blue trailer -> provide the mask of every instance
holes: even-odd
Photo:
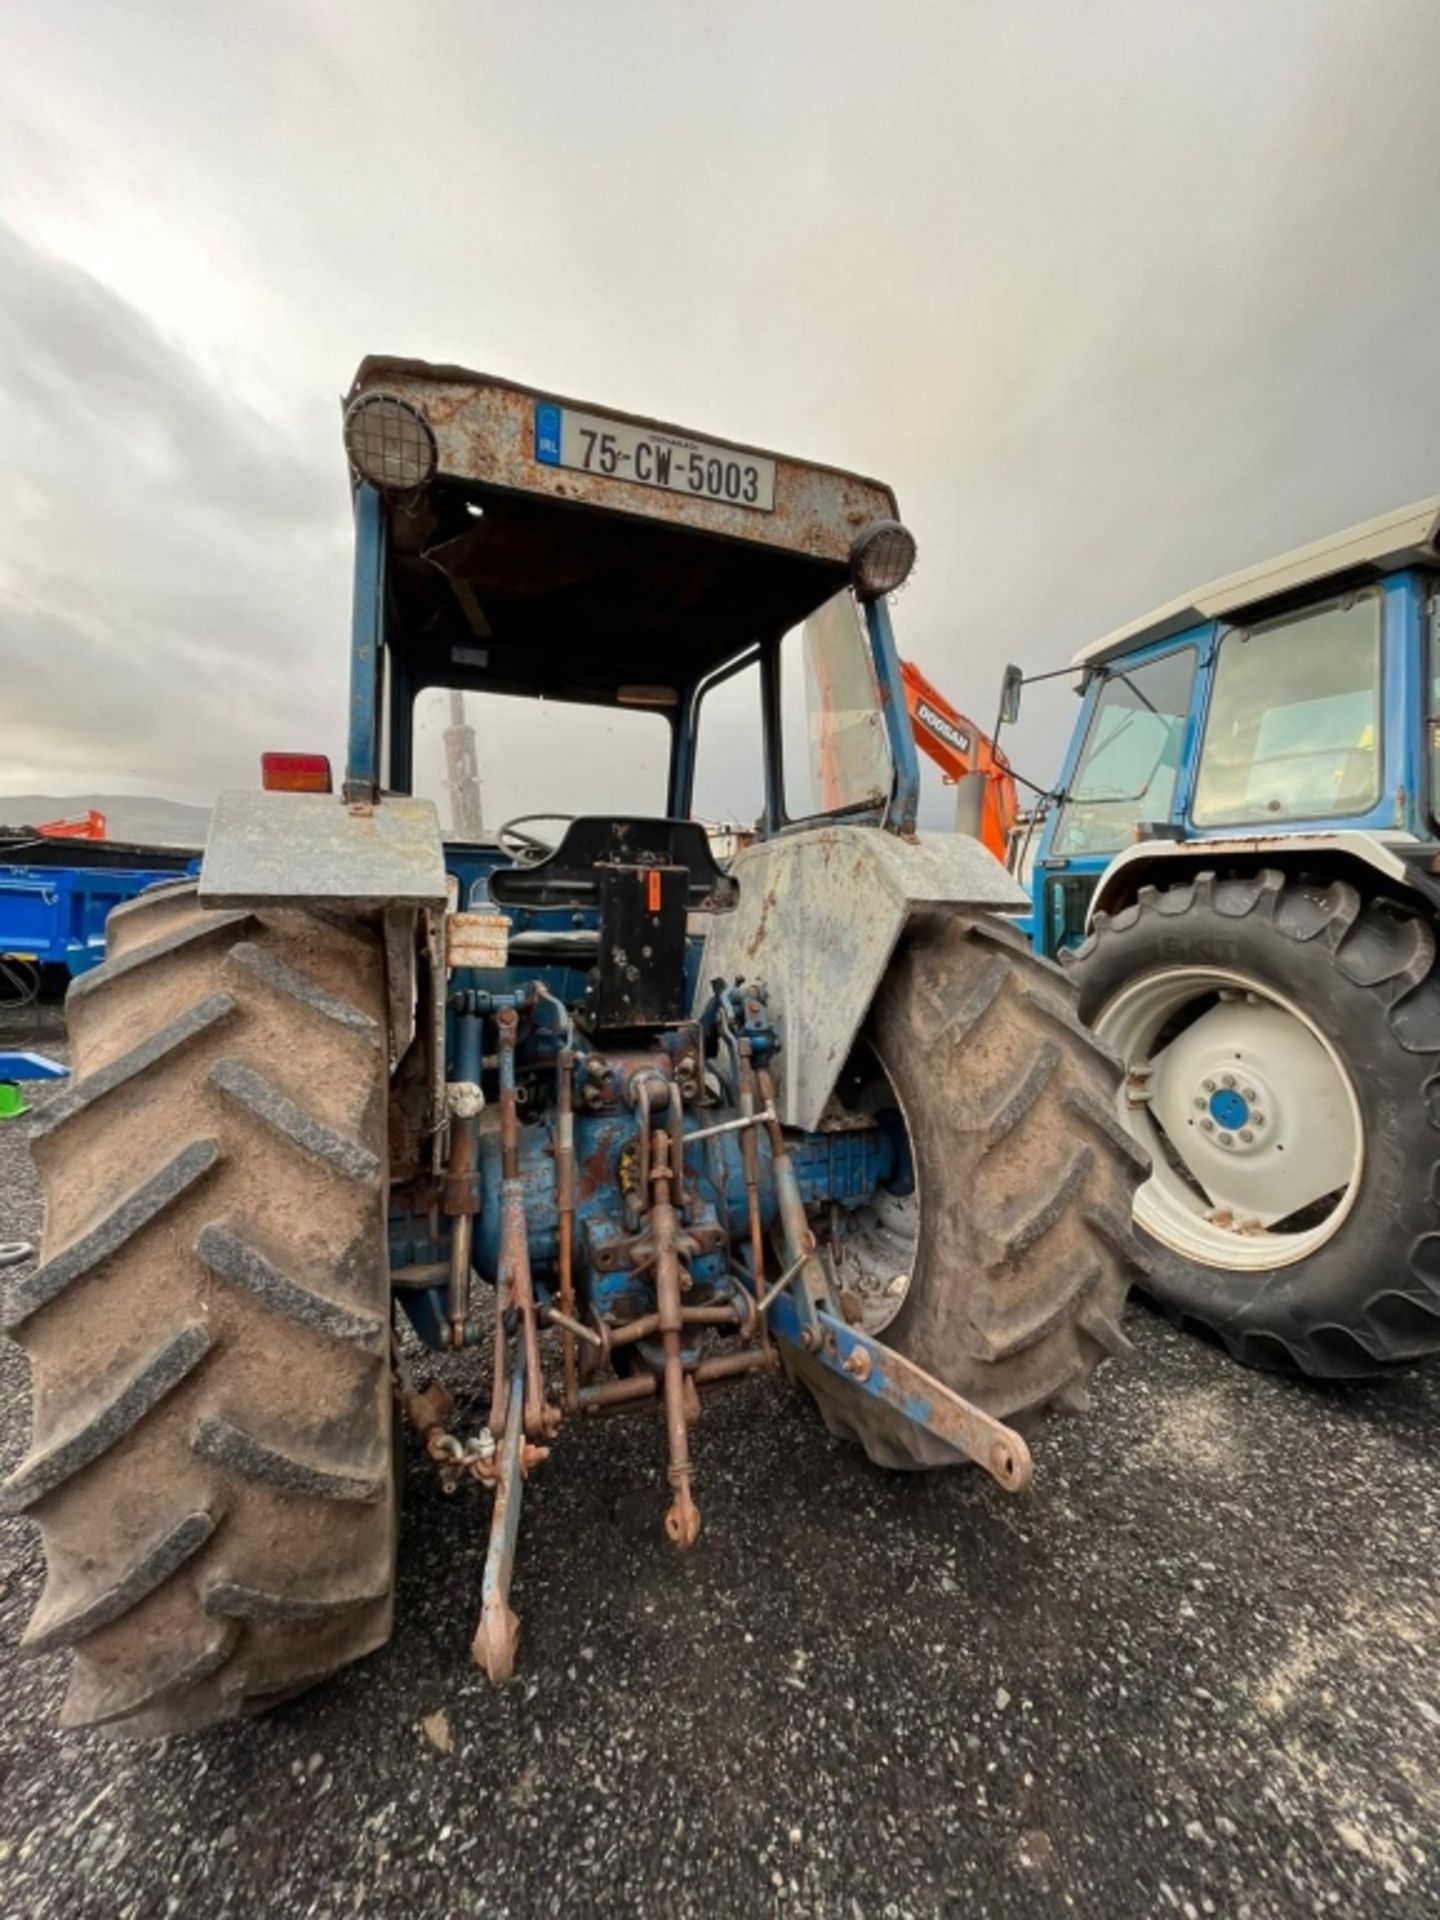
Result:
[[[44,969],[56,969],[66,980],[83,974],[104,960],[106,919],[114,908],[155,886],[198,870],[199,855],[188,850],[109,841],[97,842],[47,838],[29,830],[0,833],[0,1007],[26,1004],[39,993]]]

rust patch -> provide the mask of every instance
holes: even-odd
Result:
[[[777,904],[775,888],[773,884],[762,898],[760,916],[755,931],[745,949],[748,957],[753,959],[757,957],[766,937],[768,919],[771,909]]]

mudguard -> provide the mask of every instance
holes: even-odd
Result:
[[[350,804],[330,795],[230,790],[219,795],[213,814],[197,891],[203,907],[236,908],[295,903],[355,912],[389,909],[443,908],[446,904],[446,878],[438,815],[431,801],[397,796],[370,805]]]
[[[1029,898],[999,863],[975,840],[957,834],[923,833],[905,839],[873,827],[835,825],[800,830],[753,846],[737,857],[731,870],[741,890],[737,909],[711,919],[697,992],[697,1013],[715,978],[762,980],[769,990],[770,1011],[782,1041],[774,1069],[779,1117],[789,1126],[815,1130],[911,913],[939,905],[1023,913]]]
[[[1217,862],[1273,865],[1308,864],[1320,870],[1351,867],[1372,870],[1387,882],[1434,902],[1428,875],[1430,848],[1425,846],[1425,870],[1419,871],[1403,857],[1408,850],[1423,851],[1412,835],[1396,832],[1383,837],[1371,832],[1345,829],[1326,832],[1267,834],[1172,841],[1143,841],[1121,851],[1106,867],[1091,898],[1087,912],[1086,931],[1092,930],[1096,913],[1117,911],[1134,900],[1141,886],[1182,884],[1185,874],[1215,867]]]

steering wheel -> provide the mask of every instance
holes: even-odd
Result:
[[[569,823],[577,817],[567,813],[539,812],[513,817],[498,828],[497,841],[500,850],[518,866],[533,866],[554,852],[558,844],[534,833],[523,831],[531,822],[544,821]]]

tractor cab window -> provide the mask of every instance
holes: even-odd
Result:
[[[893,785],[893,764],[871,649],[859,606],[848,589],[833,597],[783,639],[780,658],[782,740],[785,813],[792,821],[822,814],[884,807]]]
[[[1170,819],[1195,669],[1195,649],[1187,646],[1128,668],[1109,666],[1094,705],[1085,744],[1064,804],[1052,851],[1057,854],[1112,853],[1134,842],[1137,825]]]
[[[561,816],[594,813],[660,816],[665,813],[671,734],[668,713],[649,708],[584,703],[431,687],[420,691],[413,706],[413,792],[436,803],[444,837],[459,841],[491,840],[506,821],[527,815]]]
[[[713,848],[731,852],[752,838],[762,823],[766,805],[761,672],[758,659],[702,688],[695,707],[695,767],[691,814],[709,830]]]
[[[1227,633],[1220,644],[1193,808],[1198,825],[1243,825],[1364,814],[1380,800],[1380,684],[1383,595],[1373,588]]]

